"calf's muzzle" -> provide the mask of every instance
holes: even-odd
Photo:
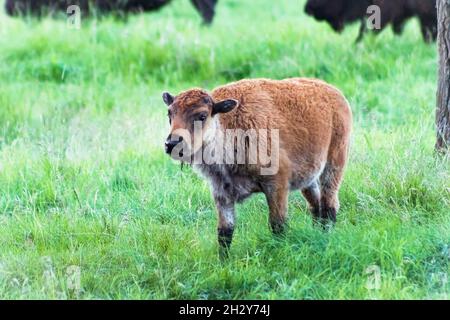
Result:
[[[179,136],[171,135],[169,135],[165,143],[165,151],[167,154],[171,154],[174,148],[178,145],[183,142],[183,137]]]

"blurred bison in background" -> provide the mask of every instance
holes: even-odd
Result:
[[[78,5],[83,13],[89,14],[93,12],[104,13],[108,12],[131,13],[146,11],[155,11],[170,3],[173,0],[52,0],[7,0],[5,5],[6,11],[11,16],[30,13],[39,16],[45,13],[52,13],[56,11],[62,11],[66,12],[68,7],[72,5]],[[215,14],[215,7],[218,0],[191,0],[193,5],[202,16],[205,23],[211,23]]]
[[[364,19],[370,0],[308,0],[305,9],[306,13],[314,17],[319,21],[327,21],[336,32],[342,32],[346,24]]]
[[[437,39],[437,19],[436,0],[308,0],[305,9],[306,13],[314,17],[320,21],[327,21],[336,32],[341,32],[347,24],[357,21],[361,21],[361,27],[357,42],[362,39],[367,29],[366,19],[374,13],[368,12],[368,8],[373,5],[379,6],[381,12],[380,29],[374,31],[379,32],[383,30],[391,23],[395,34],[401,34],[407,20],[414,17],[418,17],[420,21],[422,33],[425,41],[430,42]]]

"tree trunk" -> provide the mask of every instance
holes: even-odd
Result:
[[[436,118],[437,132],[437,139],[436,148],[438,152],[446,152],[450,151],[450,0],[437,0],[438,20],[438,36],[440,60],[438,89],[437,98],[437,114]]]

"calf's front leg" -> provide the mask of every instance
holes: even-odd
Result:
[[[269,209],[269,223],[273,233],[276,235],[282,234],[284,231],[287,218],[287,213],[288,195],[289,189],[288,184],[288,180],[281,176],[280,178],[270,183],[264,187],[264,192],[268,203]]]
[[[235,223],[235,203],[227,199],[220,196],[215,196],[215,201],[217,209],[218,215],[218,240],[221,254],[227,254],[231,246],[234,231]]]

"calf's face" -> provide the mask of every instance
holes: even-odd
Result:
[[[201,150],[204,145],[212,141],[218,128],[218,122],[217,115],[221,113],[227,113],[233,110],[237,106],[238,102],[232,99],[217,102],[205,91],[198,89],[192,89],[177,96],[173,96],[167,92],[163,94],[163,99],[168,108],[168,115],[170,126],[170,132],[165,142],[165,152],[175,159],[188,162],[194,154]]]

